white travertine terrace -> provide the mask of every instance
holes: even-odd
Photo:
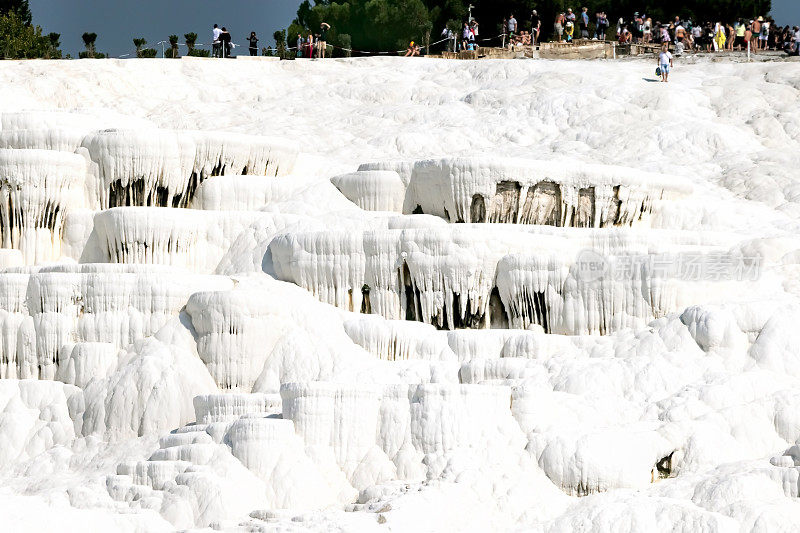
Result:
[[[710,532],[800,530],[800,237],[800,204],[796,184],[800,158],[800,63],[681,62],[668,85],[640,81],[650,62],[479,61],[407,60],[386,57],[306,62],[120,60],[4,63],[0,73],[0,446],[0,515],[5,529],[17,531],[327,530],[362,531]]]

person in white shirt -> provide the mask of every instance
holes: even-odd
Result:
[[[793,36],[794,46],[794,50],[795,54],[800,54],[800,27],[796,26],[795,25],[793,29],[794,31]]]
[[[220,38],[222,31],[217,24],[214,23],[212,33],[212,45],[213,57],[220,57],[220,51],[221,47]]]
[[[673,56],[669,51],[669,47],[668,43],[664,43],[658,56],[658,61],[662,79],[662,82],[668,82],[668,78],[670,70],[673,65]]]

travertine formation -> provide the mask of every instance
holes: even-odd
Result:
[[[796,66],[717,63],[677,70],[674,84],[640,84],[642,63],[479,62],[475,65],[365,58],[318,62],[157,60],[10,63],[0,70],[0,153],[0,513],[10,530],[158,530],[535,531],[793,531],[800,528],[800,332],[800,220],[794,174],[800,168]],[[209,78],[231,80],[223,92]]]

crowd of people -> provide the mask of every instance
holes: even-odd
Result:
[[[475,50],[478,46],[477,42],[479,33],[479,26],[477,21],[472,17],[468,22],[464,22],[463,26],[460,33],[460,39],[456,39],[456,34],[449,27],[444,27],[440,35],[441,39],[448,51],[456,52],[466,50]],[[409,55],[420,55],[418,53]]]
[[[609,15],[603,11],[597,11],[592,18],[584,6],[577,14],[570,7],[566,11],[557,13],[553,25],[553,40],[557,42],[571,42],[578,38],[586,40],[614,40],[622,44],[642,43],[647,44],[667,44],[676,48],[678,53],[687,50],[712,52],[717,51],[749,50],[754,53],[767,50],[780,50],[795,54],[800,54],[800,27],[779,26],[772,18],[760,16],[752,19],[695,23],[690,19],[676,16],[674,20],[665,23],[651,18],[644,13],[635,12],[631,18],[620,17],[617,21],[615,36],[611,27]],[[510,47],[537,45],[543,33],[542,20],[537,11],[533,9],[530,19],[530,31],[522,29],[513,13],[503,21],[501,31],[504,46]]]
[[[296,56],[299,58],[325,58],[327,51],[327,34],[330,29],[330,25],[322,21],[318,33],[309,32],[297,34],[296,49]]]
[[[307,32],[306,34],[298,33],[296,45],[296,51],[297,57],[318,58],[325,58],[327,49],[327,34],[330,29],[330,25],[322,21],[318,33]],[[231,35],[225,27],[219,27],[218,24],[214,24],[212,30],[212,56],[218,58],[231,57],[232,48],[237,45],[233,44]],[[249,56],[258,56],[258,44],[259,40],[255,31],[252,31],[247,39]]]
[[[628,21],[623,16],[617,20],[615,37],[606,12],[598,10],[591,19],[587,8],[583,7],[577,15],[572,9],[557,13],[553,25],[553,41],[569,43],[578,38],[585,40],[615,40],[621,44],[665,44],[679,55],[687,50],[714,52],[721,51],[748,50],[753,53],[769,50],[779,50],[800,55],[800,27],[778,26],[772,18],[760,16],[749,20],[740,19],[732,21],[695,23],[690,19],[677,16],[670,22],[655,21],[644,13],[635,12]],[[501,38],[503,47],[537,46],[543,33],[542,20],[537,11],[533,10],[530,17],[530,30],[524,29],[513,13],[502,21]],[[322,21],[318,32],[299,32],[296,41],[296,57],[325,58],[327,51],[327,35],[330,25]],[[463,24],[459,40],[450,28],[444,28],[441,37],[453,51],[474,50],[478,47],[479,25],[473,17]],[[214,57],[230,57],[233,45],[231,36],[227,29],[214,24],[212,32],[212,52]],[[258,36],[252,31],[247,40],[250,56],[258,55]],[[404,55],[409,56],[421,56],[421,47],[412,41]]]
[[[760,16],[753,19],[741,19],[725,22],[718,21],[714,22],[695,23],[690,19],[676,16],[674,20],[667,23],[655,22],[644,14],[636,12],[630,22],[621,17],[617,22],[616,37],[620,43],[654,43],[674,45],[678,51],[687,50],[714,52],[720,51],[749,50],[755,53],[768,50],[784,51],[797,54],[800,43],[800,27],[778,26],[773,19]]]

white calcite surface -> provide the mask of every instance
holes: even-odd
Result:
[[[800,200],[796,186],[800,157],[800,63],[680,60],[669,84],[649,83],[650,61],[451,61],[386,57],[319,61],[136,60],[4,62],[0,74],[0,522],[11,531],[304,531],[767,532],[800,530]]]

